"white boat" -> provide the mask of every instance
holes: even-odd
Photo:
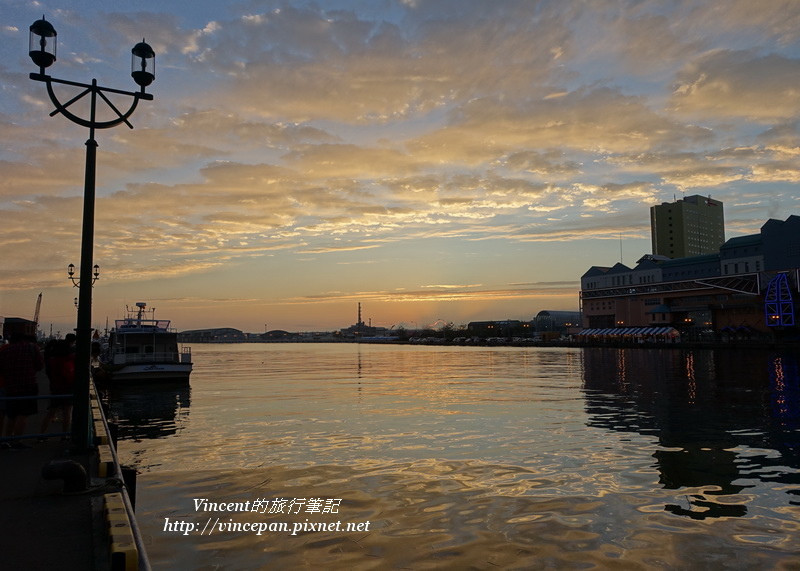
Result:
[[[146,303],[137,301],[135,311],[126,307],[127,318],[117,320],[109,338],[109,355],[106,369],[110,374],[112,384],[128,381],[188,382],[192,367],[191,348],[179,345],[177,331],[170,328],[170,320],[155,319],[155,309],[147,309]]]

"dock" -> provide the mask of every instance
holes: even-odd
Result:
[[[148,571],[150,567],[137,527],[130,497],[134,495],[125,482],[125,477],[117,459],[113,441],[109,436],[108,424],[96,393],[92,389],[91,402],[94,430],[94,446],[87,450],[77,450],[59,432],[45,439],[37,434],[48,400],[39,401],[39,414],[28,418],[28,432],[31,436],[19,441],[31,448],[19,449],[3,447],[0,451],[0,514],[0,550],[3,570],[45,570]],[[60,430],[60,421],[51,428]],[[48,387],[45,380],[39,388]]]

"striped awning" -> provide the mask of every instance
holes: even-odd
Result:
[[[578,333],[579,336],[611,336],[615,337],[626,336],[675,336],[679,334],[675,328],[666,326],[660,327],[639,327],[617,328],[599,328],[585,329]]]

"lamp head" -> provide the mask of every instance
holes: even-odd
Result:
[[[34,64],[40,68],[40,72],[51,65],[56,61],[56,42],[57,32],[51,24],[45,20],[43,15],[43,18],[34,22],[30,27],[29,36],[29,54]]]
[[[144,89],[154,81],[155,77],[155,53],[149,44],[145,43],[144,40],[134,46],[131,51],[132,55],[131,75],[136,83]]]

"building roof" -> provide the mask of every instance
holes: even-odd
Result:
[[[762,238],[760,234],[753,234],[751,235],[740,236],[728,239],[720,248],[720,250],[753,245],[761,244]]]
[[[642,258],[636,265],[635,270],[657,269],[664,260],[658,261],[658,262],[654,260]]]
[[[649,262],[658,263],[672,259],[668,256],[656,254],[644,254],[637,262],[637,264],[641,264],[645,262]]]
[[[604,275],[611,269],[609,267],[601,266],[593,266],[581,277],[590,277]]]
[[[620,262],[618,262],[611,268],[609,270],[606,274],[627,273],[633,270]]]
[[[800,224],[800,216],[796,215],[791,215],[784,221],[776,219],[769,219],[761,228],[762,233],[765,229],[770,230],[776,228],[781,227],[787,224],[791,225]]]

